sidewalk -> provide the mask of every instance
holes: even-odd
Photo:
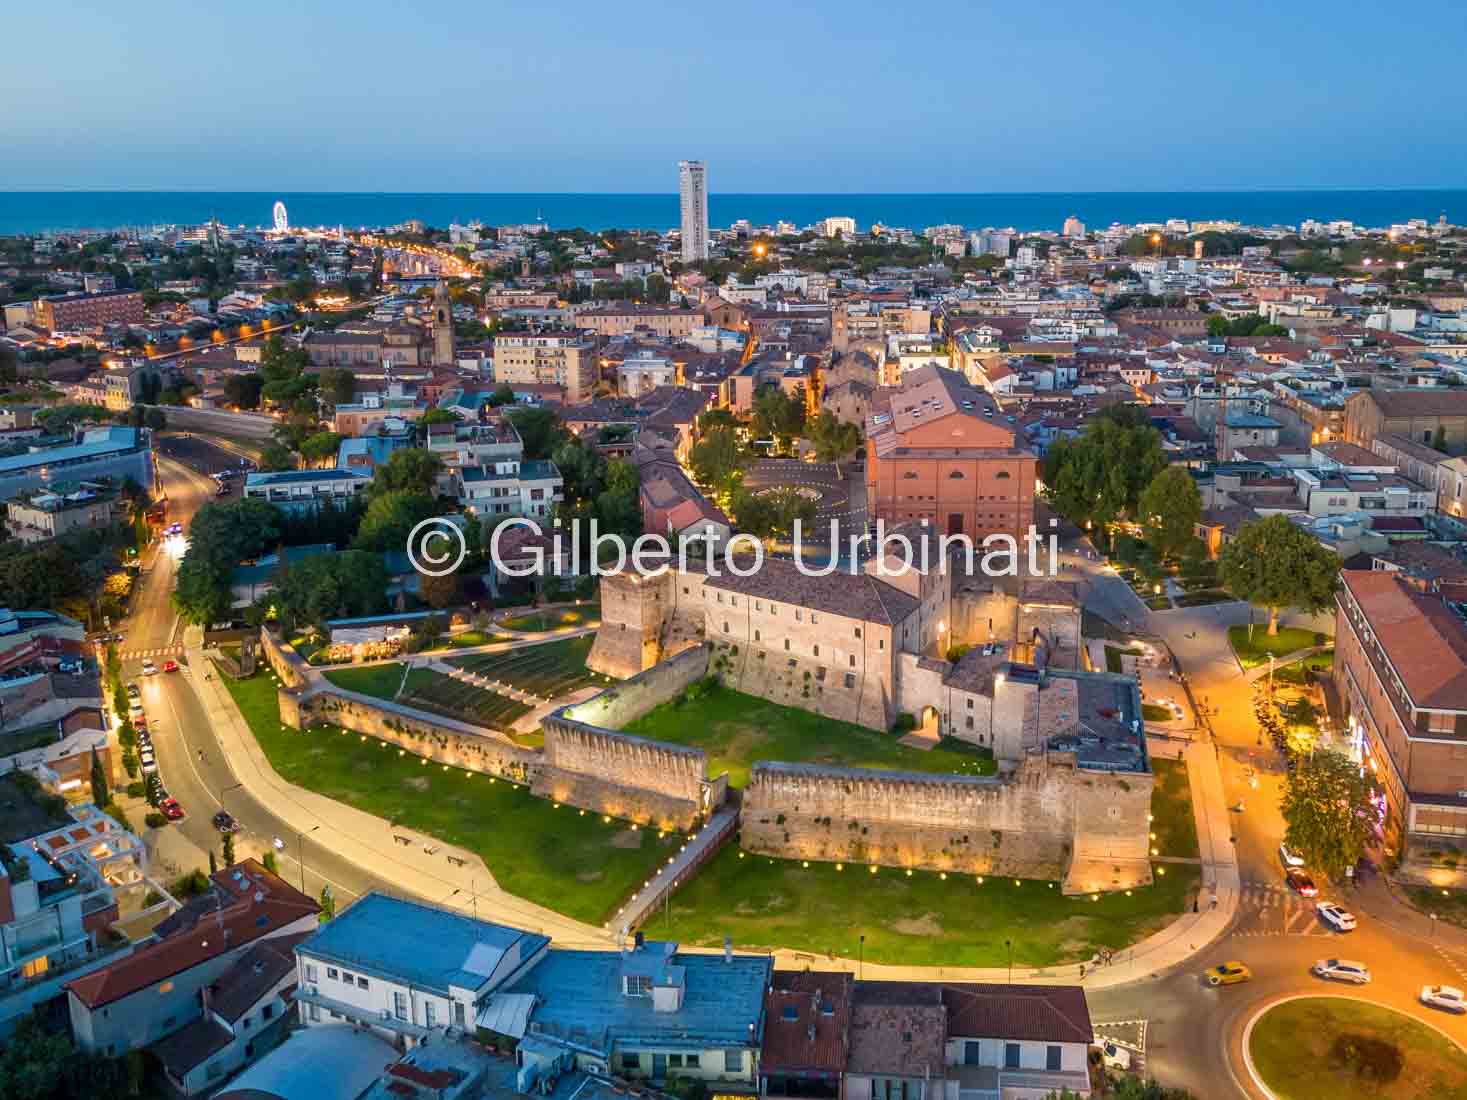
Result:
[[[188,648],[189,667],[198,670],[192,682],[207,715],[213,733],[237,781],[291,831],[308,836],[313,830],[329,830],[331,851],[370,874],[434,903],[468,911],[473,905],[480,916],[547,934],[563,945],[604,946],[612,939],[607,931],[578,922],[501,890],[478,855],[421,835],[344,804],[286,782],[273,769],[217,674],[205,680],[199,673],[213,668],[201,648]],[[411,835],[413,842],[405,846],[393,837]],[[459,867],[447,862],[449,854],[464,861]]]

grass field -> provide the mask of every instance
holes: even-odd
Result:
[[[708,753],[708,772],[713,777],[726,770],[734,787],[745,786],[755,761],[776,761],[951,774],[984,775],[996,770],[990,753],[954,739],[946,739],[928,752],[899,744],[897,737],[720,688],[697,700],[665,703],[626,726],[626,732],[659,740],[695,746]]]
[[[1402,1100],[1429,1096],[1433,1100],[1467,1100],[1467,1054],[1443,1035],[1402,1014],[1352,997],[1308,997],[1280,1004],[1260,1017],[1250,1036],[1250,1054],[1258,1074],[1280,1100],[1313,1100],[1324,1095],[1336,1100]]]
[[[405,705],[507,732],[513,722],[534,708],[523,702],[455,680],[446,675],[429,669],[415,668],[409,672],[404,689],[397,701]]]
[[[1302,685],[1306,682],[1305,670],[1326,674],[1333,668],[1334,650],[1328,650],[1275,669],[1274,675],[1275,680],[1286,683]]]
[[[1153,832],[1156,838],[1151,844],[1159,856],[1194,858],[1199,855],[1199,845],[1194,811],[1191,798],[1187,767],[1185,761],[1153,758],[1151,762],[1155,778],[1151,807]]]
[[[678,848],[682,839],[671,834],[659,841],[655,830],[632,831],[626,824],[535,798],[527,789],[482,775],[436,765],[381,741],[325,726],[301,732],[280,725],[275,682],[262,673],[241,682],[221,676],[274,768],[287,781],[449,843],[478,852],[504,890],[577,919],[600,924]]]
[[[387,700],[393,700],[402,681],[403,667],[400,663],[393,662],[384,664],[359,667],[336,668],[324,670],[323,674],[328,681],[343,689]]]
[[[1172,721],[1175,716],[1169,708],[1157,704],[1142,703],[1142,716],[1145,721],[1152,722],[1163,722]]]
[[[1444,891],[1439,888],[1420,886],[1411,886],[1404,889],[1412,905],[1423,912],[1436,915],[1439,919],[1467,929],[1467,891]]]
[[[579,606],[537,611],[524,615],[502,621],[501,625],[511,630],[528,631],[552,630],[570,626],[586,626],[600,620],[600,607],[598,602]]]
[[[1229,641],[1243,668],[1251,668],[1266,663],[1270,655],[1281,656],[1314,646],[1316,636],[1313,631],[1291,627],[1280,627],[1277,636],[1268,636],[1266,623],[1254,624],[1250,641],[1248,625],[1231,626],[1228,631]]]
[[[1153,934],[1188,906],[1199,876],[1196,867],[1171,864],[1153,885],[1125,894],[1065,897],[1056,883],[988,877],[981,884],[972,876],[880,868],[876,875],[849,863],[839,872],[835,864],[777,860],[742,853],[730,844],[672,897],[668,914],[659,913],[645,925],[648,935],[698,946],[718,947],[726,934],[742,949],[779,947],[857,959],[864,934],[864,958],[871,962],[934,966],[1006,966],[1010,957],[1004,941],[1011,941],[1013,964],[1028,967],[1089,960],[1101,946],[1115,951]]]
[[[1107,671],[1116,674],[1123,674],[1122,657],[1127,654],[1140,656],[1143,651],[1133,648],[1122,648],[1111,645],[1105,645],[1105,654]]]
[[[448,659],[449,664],[492,680],[502,681],[520,690],[542,697],[552,698],[570,693],[584,686],[609,682],[586,668],[586,660],[594,640],[591,635],[578,637],[497,653],[482,654]]]
[[[448,637],[440,648],[466,648],[513,640],[509,635],[472,629]]]

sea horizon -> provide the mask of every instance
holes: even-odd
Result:
[[[1451,223],[1467,222],[1467,188],[1308,188],[1262,187],[1218,190],[962,192],[716,192],[709,195],[710,225],[720,230],[743,218],[758,226],[787,221],[803,227],[830,216],[853,217],[862,231],[874,223],[916,230],[937,224],[1058,231],[1066,217],[1077,216],[1092,229],[1178,218],[1194,221],[1233,221],[1252,226],[1296,226],[1304,220],[1346,220],[1371,229],[1445,214]],[[292,226],[382,227],[416,218],[436,227],[476,220],[492,226],[544,221],[554,228],[669,230],[678,224],[678,199],[675,192],[470,192],[250,191],[70,188],[0,190],[0,235],[201,224],[215,217],[225,226],[266,227],[276,200],[285,202]]]

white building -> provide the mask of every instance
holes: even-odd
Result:
[[[681,256],[684,264],[693,264],[707,260],[709,255],[709,226],[706,164],[702,161],[680,161],[679,166],[679,182],[681,237]]]

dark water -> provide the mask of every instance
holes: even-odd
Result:
[[[865,230],[874,222],[915,229],[937,224],[1059,230],[1066,216],[1077,215],[1091,228],[1172,218],[1232,220],[1254,225],[1295,225],[1306,219],[1344,219],[1375,228],[1419,217],[1434,221],[1443,213],[1454,223],[1467,222],[1467,190],[1266,190],[1225,192],[912,194],[717,194],[710,196],[710,221],[716,229],[743,218],[758,226],[784,220],[803,226],[829,216],[850,216]],[[436,227],[477,219],[489,225],[543,220],[556,227],[669,229],[678,223],[676,194],[463,194],[72,191],[66,192],[0,192],[0,235],[50,230],[202,223],[215,216],[226,225],[268,226],[276,199],[286,202],[293,226],[385,227],[414,217]]]

